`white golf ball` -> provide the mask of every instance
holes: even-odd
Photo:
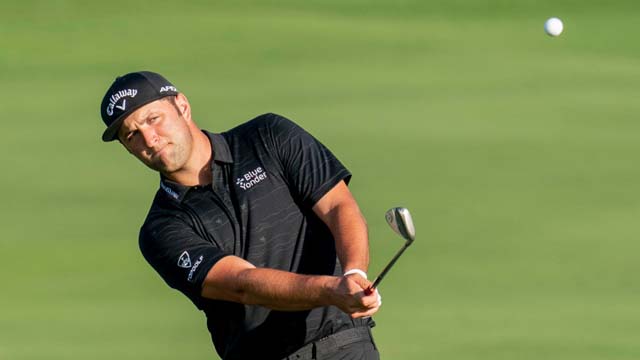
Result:
[[[559,18],[553,17],[551,18],[550,18],[545,22],[544,29],[547,34],[551,36],[559,36],[563,31],[563,24],[562,22]]]

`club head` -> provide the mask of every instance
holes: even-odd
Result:
[[[415,238],[415,228],[410,214],[408,209],[400,207],[396,207],[388,210],[385,215],[386,220],[389,225],[395,232],[401,236],[407,241],[407,245],[411,244]]]

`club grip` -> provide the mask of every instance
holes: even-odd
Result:
[[[374,292],[374,288],[372,287],[368,287],[368,288],[364,290],[364,294],[368,296],[372,294]]]

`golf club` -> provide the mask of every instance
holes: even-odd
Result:
[[[384,277],[403,253],[413,242],[415,238],[415,228],[409,210],[401,207],[397,207],[388,210],[385,214],[385,218],[390,227],[398,234],[406,240],[403,246],[396,254],[386,266],[374,281],[371,287],[364,291],[367,295],[371,294],[373,291],[380,283]]]

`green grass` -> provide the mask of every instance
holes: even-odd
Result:
[[[116,144],[102,144],[98,105],[102,94],[116,75],[139,69],[160,71],[191,99],[195,120],[206,129],[220,132],[263,112],[278,112],[297,121],[326,143],[355,174],[351,187],[369,221],[372,247],[371,273],[376,273],[401,245],[381,218],[387,208],[401,204],[411,209],[417,226],[417,241],[383,283],[384,306],[376,318],[375,336],[384,359],[636,359],[640,357],[639,263],[640,213],[639,123],[640,31],[636,1],[414,1],[295,1],[195,1],[181,5],[170,1],[136,2],[24,1],[0,6],[0,130],[4,134],[0,160],[3,165],[1,227],[0,359],[137,359],[216,358],[202,317],[185,297],[169,289],[143,260],[137,248],[137,232],[157,185],[157,176],[144,168]],[[565,20],[565,34],[551,39],[541,31],[545,19],[555,15]]]

